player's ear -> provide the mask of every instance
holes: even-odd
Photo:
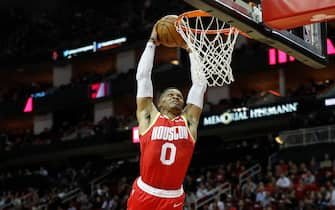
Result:
[[[163,95],[159,96],[157,103],[157,106],[160,111],[162,104],[161,100],[162,102],[162,96]]]

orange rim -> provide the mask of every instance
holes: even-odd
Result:
[[[213,34],[222,33],[228,36],[232,28],[233,32],[237,32],[242,35],[246,37],[251,39],[251,37],[247,34],[246,33],[239,30],[235,27],[226,28],[222,29],[212,30],[206,30],[206,31],[198,29],[190,28],[188,28],[180,24],[181,19],[184,17],[192,18],[201,17],[212,17],[212,15],[208,13],[201,10],[193,10],[195,11],[191,11],[180,14],[176,20],[176,25],[184,31],[190,30],[194,33],[198,33],[199,34],[204,32],[207,34]]]

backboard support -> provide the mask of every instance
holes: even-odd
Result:
[[[303,26],[299,29],[285,30],[277,30],[269,27],[262,23],[262,18],[261,5],[252,6],[249,4],[241,0],[186,0],[184,1],[195,7],[211,14],[217,17],[231,25],[248,34],[249,36],[258,41],[281,50],[294,57],[301,62],[313,68],[319,69],[326,67],[328,61],[326,43],[326,37],[327,31],[325,22],[316,23],[311,25]]]

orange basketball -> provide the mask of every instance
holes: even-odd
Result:
[[[158,21],[156,26],[157,36],[158,41],[163,45],[169,47],[184,47],[185,43],[183,39],[180,34],[176,31],[175,22],[178,16],[174,15],[168,15],[163,17],[159,20]]]

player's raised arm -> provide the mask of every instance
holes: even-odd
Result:
[[[187,104],[184,110],[184,111],[183,115],[187,118],[189,128],[194,139],[196,140],[197,136],[197,129],[199,122],[200,117],[202,112],[204,96],[207,86],[206,79],[205,79],[203,74],[201,74],[201,70],[196,68],[201,68],[201,66],[197,61],[194,56],[198,56],[194,53],[190,52],[189,55],[191,67],[190,66],[191,73],[192,85],[188,94],[187,99]]]
[[[153,87],[151,78],[151,74],[153,66],[155,51],[156,45],[158,45],[157,38],[156,28],[154,25],[150,39],[147,43],[144,51],[140,59],[137,69],[136,77],[137,83],[137,110],[136,114],[139,125],[139,130],[142,134],[149,126],[151,121],[151,117],[157,113],[157,109],[155,107],[153,103]]]

